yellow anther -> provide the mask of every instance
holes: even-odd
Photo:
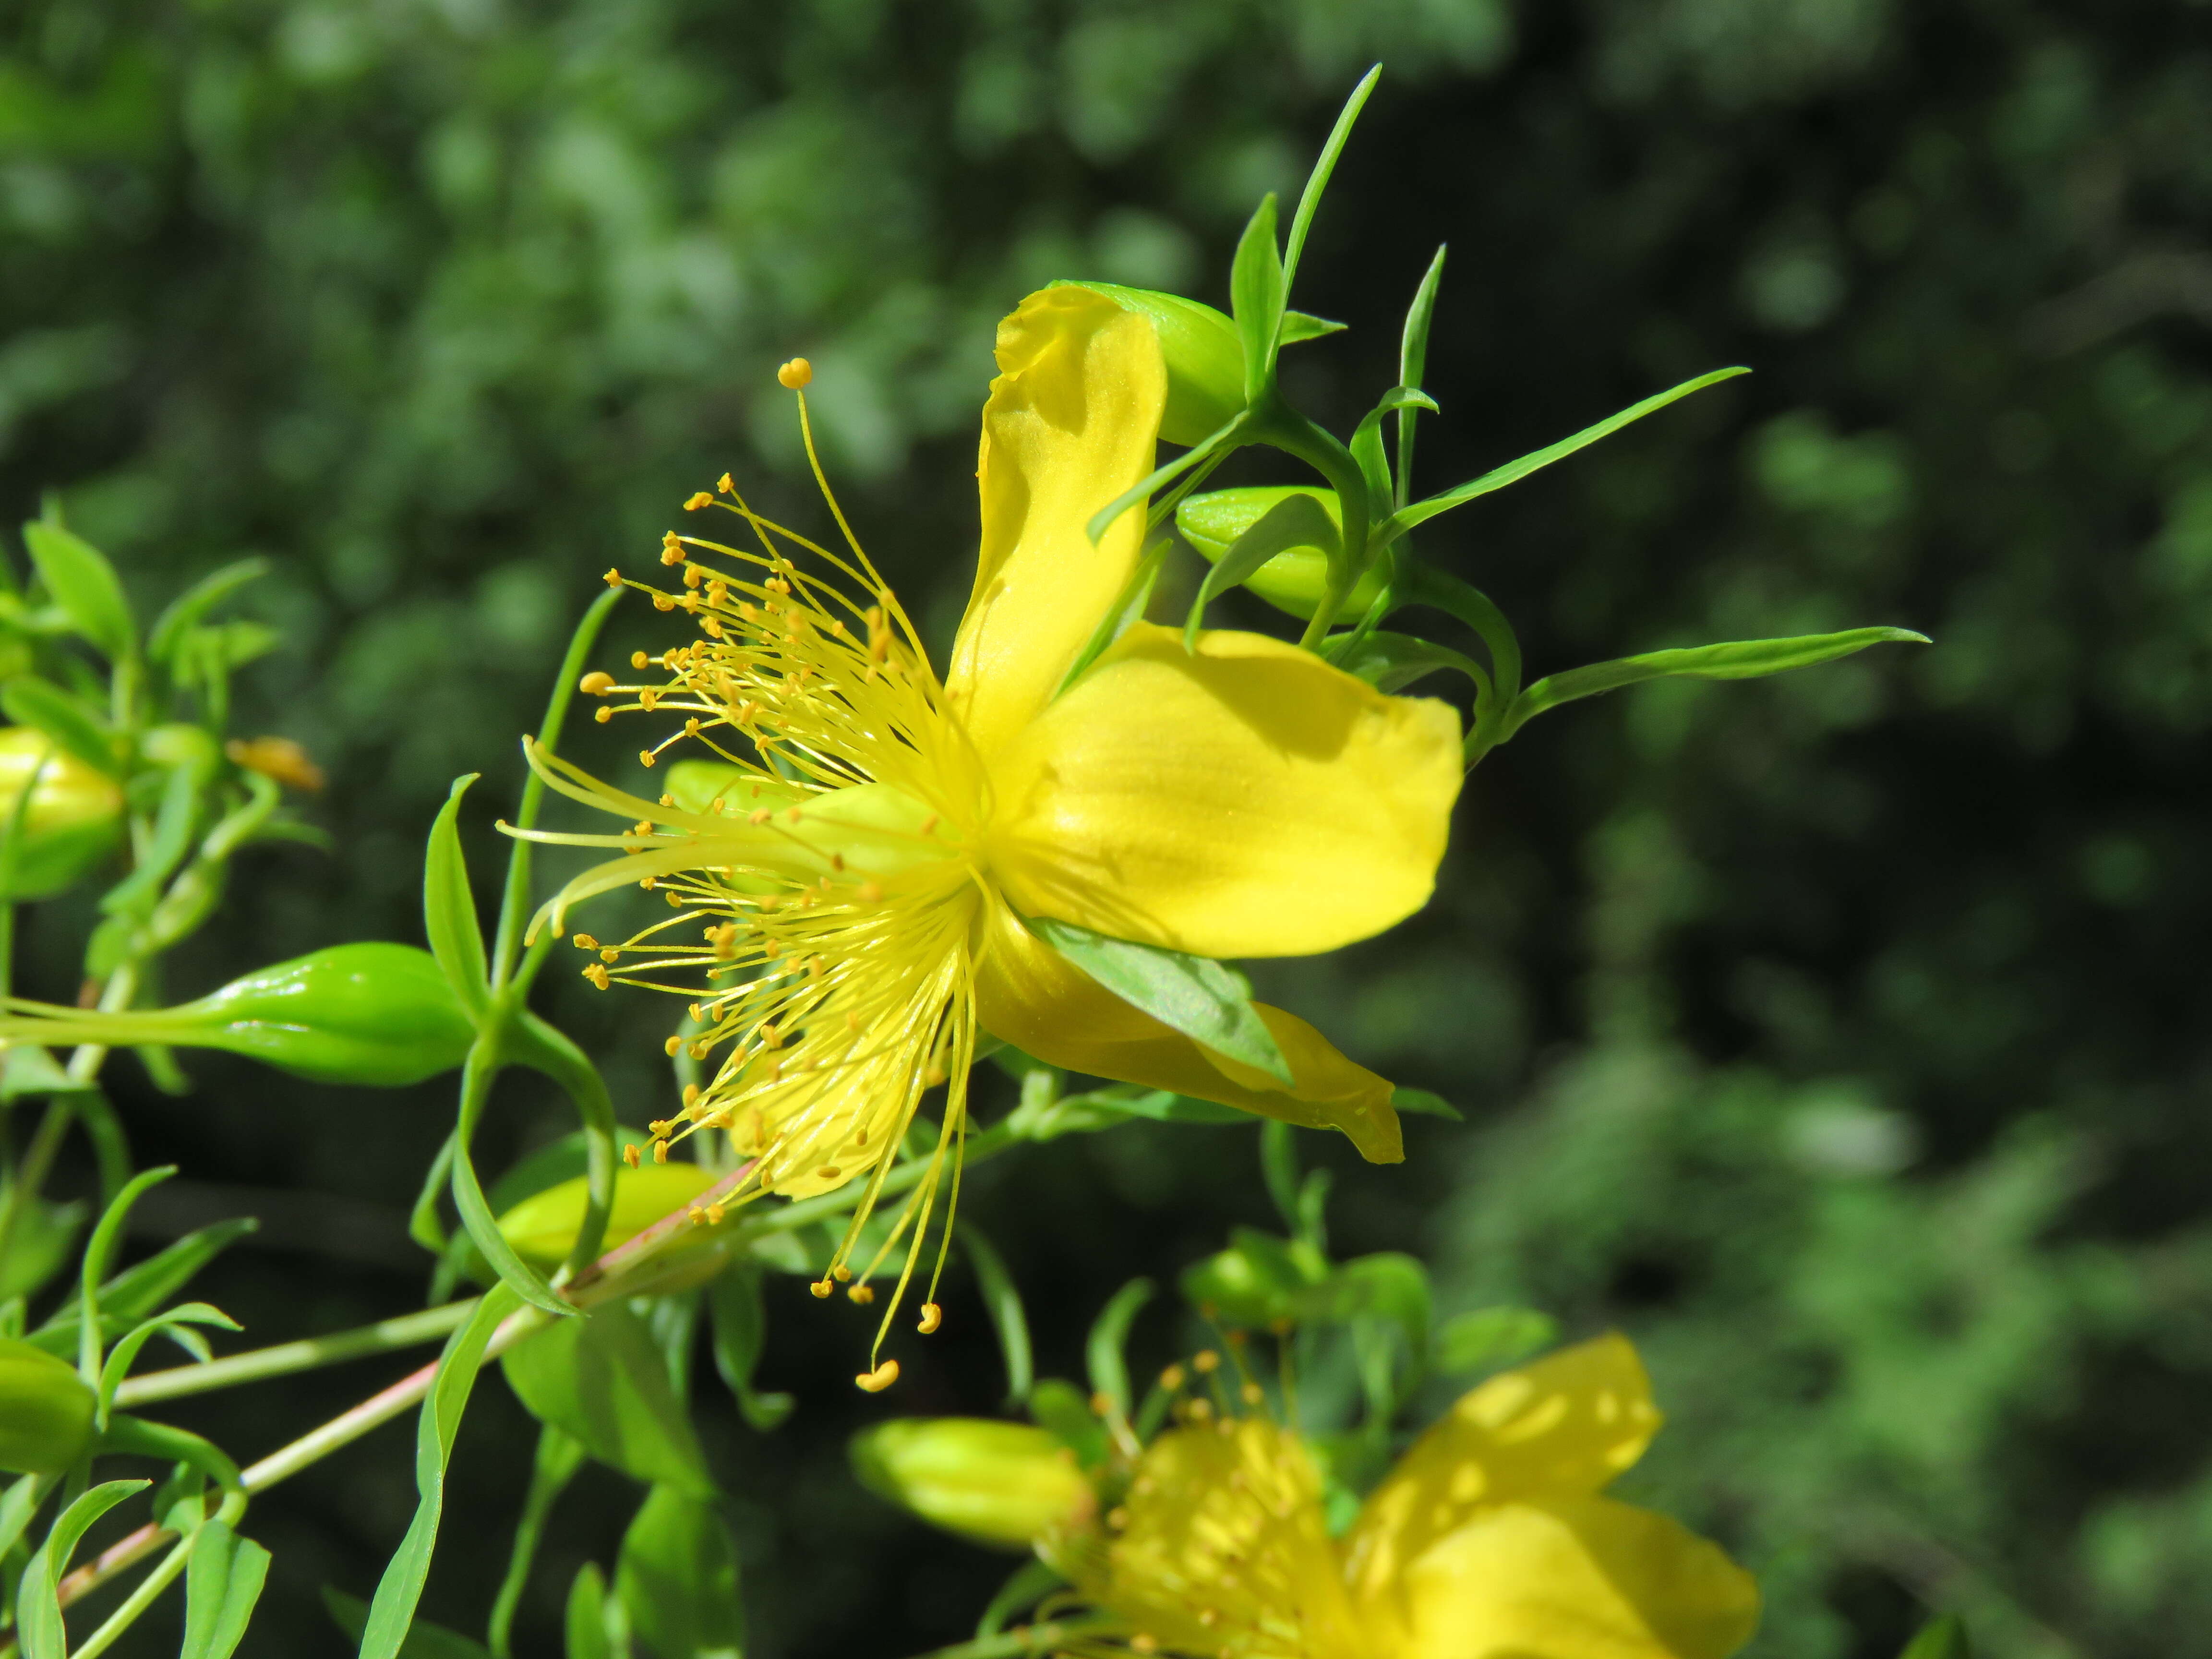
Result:
[[[673,611],[676,602],[672,597],[656,592],[652,596],[653,607],[656,611],[664,612]]]
[[[605,967],[598,962],[586,966],[582,971],[584,976],[593,984],[595,988],[603,990],[607,989],[610,981],[610,976]]]
[[[686,553],[683,544],[672,534],[664,541],[661,562],[665,565],[672,566],[685,562]],[[702,496],[694,496],[691,505],[703,504],[708,498]]]
[[[1200,1423],[1207,1422],[1212,1415],[1211,1403],[1201,1398],[1188,1401],[1187,1413],[1191,1421]]]
[[[654,1141],[653,1147],[653,1157],[656,1164],[665,1164],[667,1160],[668,1150],[668,1143],[665,1141]]]
[[[834,1288],[831,1283],[826,1279],[812,1283],[808,1286],[812,1295],[818,1299],[826,1299],[831,1295]]]
[[[831,863],[834,870],[841,872],[846,868],[846,863],[842,853],[833,852],[831,855]]]
[[[600,959],[604,963],[611,964],[618,960],[620,953],[618,949],[612,947],[602,947],[599,951]]]
[[[652,660],[645,652],[641,650],[634,652],[631,659],[632,670],[641,671],[650,666]]]
[[[831,1275],[841,1283],[849,1281],[852,1276],[850,1267],[842,1264],[838,1264],[831,1269]]]
[[[767,808],[758,808],[748,814],[748,823],[757,826],[767,823],[773,817],[773,810]]]
[[[636,1144],[631,1143],[624,1146],[623,1154],[623,1160],[628,1166],[634,1169],[640,1165],[640,1157],[639,1149]]]
[[[581,677],[578,689],[582,694],[591,696],[605,696],[614,689],[616,683],[611,675],[602,671],[593,671]]]
[[[664,1054],[670,1058],[676,1058],[683,1045],[683,1039],[677,1036],[672,1036],[664,1042]]]
[[[572,941],[576,948],[586,950],[596,950],[599,948],[599,942],[594,936],[580,933],[572,935]]]
[[[842,1170],[840,1166],[833,1165],[827,1165],[820,1168],[818,1174],[823,1179],[836,1180],[842,1177]]]
[[[881,1393],[897,1381],[900,1369],[896,1358],[884,1361],[872,1370],[855,1377],[856,1385],[865,1392]]]
[[[696,589],[701,586],[702,580],[702,574],[697,567],[686,564],[684,579],[686,587]]]
[[[933,1302],[928,1302],[921,1305],[917,1328],[921,1334],[932,1334],[939,1329],[942,1322],[942,1310],[940,1306]]]
[[[776,372],[776,379],[785,389],[799,390],[811,383],[812,373],[811,363],[804,357],[796,357],[780,366]]]
[[[726,1212],[726,1206],[716,1201],[707,1206],[707,1214],[709,1224],[719,1225],[725,1218]]]
[[[1131,1637],[1129,1644],[1133,1652],[1146,1655],[1157,1652],[1158,1649],[1158,1641],[1148,1633],[1139,1632]],[[1122,1515],[1122,1524],[1126,1524],[1126,1511],[1120,1511]]]
[[[1201,1375],[1210,1374],[1218,1368],[1220,1357],[1218,1352],[1208,1349],[1201,1352],[1195,1356],[1192,1363],[1194,1370]]]
[[[864,1284],[857,1284],[851,1286],[847,1292],[849,1300],[857,1304],[865,1305],[873,1303],[874,1292],[872,1287]]]
[[[611,587],[618,588],[623,584],[618,568],[611,567],[604,574],[603,580]]]
[[[1114,1401],[1109,1395],[1103,1391],[1093,1393],[1090,1399],[1090,1407],[1094,1415],[1103,1417],[1109,1415],[1114,1411]]]
[[[924,1075],[925,1087],[939,1087],[947,1081],[947,1073],[940,1065],[933,1063],[927,1070]]]
[[[649,769],[655,765],[655,756],[652,750],[641,750],[640,754],[641,765]]]
[[[684,501],[684,506],[685,511],[693,511],[713,504],[714,497],[709,492],[701,491],[694,494]]]
[[[880,902],[884,896],[882,887],[878,884],[871,880],[862,882],[857,890],[857,896],[862,902],[871,904]]]
[[[1170,1364],[1160,1373],[1158,1380],[1160,1387],[1171,1391],[1181,1389],[1186,1379],[1186,1374],[1179,1364]]]
[[[1105,1522],[1109,1528],[1117,1531],[1125,1528],[1128,1521],[1128,1512],[1125,1507],[1117,1506],[1108,1512]]]
[[[702,1091],[701,1086],[695,1082],[684,1085],[682,1095],[684,1104],[687,1112],[696,1112],[698,1102]]]
[[[786,815],[787,821],[793,823],[797,823],[800,822],[802,817],[802,809],[798,806],[793,806],[787,811]]]
[[[718,481],[717,488],[721,493],[734,495],[735,494],[733,481],[731,475],[726,471]]]
[[[1240,1391],[1240,1397],[1246,1405],[1257,1407],[1261,1405],[1265,1399],[1264,1390],[1256,1382],[1247,1382]]]
[[[608,723],[611,720],[613,710],[603,706],[594,711],[594,719],[599,723]]]

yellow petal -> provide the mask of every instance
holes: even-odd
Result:
[[[1601,1498],[1589,1497],[1491,1508],[1444,1537],[1412,1564],[1398,1592],[1406,1635],[1399,1659],[1725,1659],[1748,1640],[1757,1624],[1759,1602],[1755,1582],[1718,1548],[1664,1516]],[[1396,1620],[1387,1614],[1369,1626],[1386,1627]]]
[[[1232,1425],[1170,1431],[1146,1449],[1125,1499],[1119,1534],[1079,1536],[1048,1550],[1087,1597],[1127,1626],[1173,1652],[1194,1654],[1294,1654],[1316,1659],[1365,1653],[1325,1528],[1317,1474],[1302,1443],[1269,1423],[1248,1419]]]
[[[1146,515],[1141,507],[1125,513],[1095,548],[1084,530],[1090,517],[1152,471],[1166,388],[1166,374],[1153,325],[1096,293],[1067,286],[1034,293],[1000,325],[995,355],[1000,369],[984,410],[979,471],[981,538],[975,587],[955,644],[946,684],[948,699],[984,755],[1005,742],[1051,696],[1074,657],[1121,592],[1139,556]]]
[[[1075,1072],[1164,1089],[1308,1127],[1334,1127],[1345,1133],[1370,1162],[1397,1162],[1403,1157],[1399,1121],[1390,1104],[1390,1083],[1347,1060],[1308,1023],[1267,1005],[1255,1005],[1290,1064],[1295,1085],[1286,1091],[1258,1073],[1224,1060],[1105,990],[1032,935],[1001,907],[995,910],[976,980],[977,1018],[983,1029],[1048,1063]]]
[[[1648,1378],[1631,1343],[1613,1334],[1491,1379],[1467,1395],[1413,1445],[1368,1498],[1346,1542],[1349,1576],[1363,1593],[1378,1592],[1432,1543],[1485,1506],[1527,1500],[1593,1495],[1638,1459],[1662,1420],[1650,1399]]]
[[[988,759],[996,802],[989,846],[994,872],[1018,911],[1062,919],[1103,933],[1216,957],[1318,953],[1378,933],[1419,908],[1430,894],[1462,775],[1458,717],[1441,701],[1389,696],[1297,648],[1257,634],[1208,632],[1190,655],[1175,631],[1142,623],[1134,625],[1095,670],[1044,710],[1009,748]]]

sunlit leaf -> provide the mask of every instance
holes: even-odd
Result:
[[[1099,984],[1136,1007],[1218,1054],[1267,1074],[1287,1086],[1293,1081],[1288,1063],[1252,1004],[1249,990],[1240,976],[1213,960],[1107,936],[1049,917],[1026,919],[1029,929]]]

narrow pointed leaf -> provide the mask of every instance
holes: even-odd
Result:
[[[1146,500],[1151,495],[1211,457],[1237,447],[1248,419],[1243,413],[1182,455],[1158,468],[1095,514],[1086,523],[1085,534],[1094,546],[1103,540],[1106,532],[1123,514]]]
[[[1125,1351],[1128,1331],[1138,1312],[1152,1298],[1156,1289],[1150,1279],[1139,1278],[1127,1282],[1105,1305],[1086,1338],[1086,1364],[1093,1394],[1106,1396],[1126,1418],[1130,1409],[1132,1395]]]
[[[1447,669],[1463,673],[1482,691],[1489,688],[1491,677],[1482,666],[1464,653],[1409,635],[1376,629],[1328,656],[1334,664],[1386,693],[1395,693],[1431,673]]]
[[[270,1553],[253,1540],[238,1537],[222,1519],[205,1521],[195,1535],[187,1575],[185,1633],[179,1659],[228,1659],[240,1644],[265,1583]]]
[[[1407,387],[1419,386],[1423,380],[1432,316],[1446,258],[1446,247],[1440,245],[1420,283],[1407,313],[1401,335],[1400,383]],[[1402,508],[1409,502],[1417,408],[1407,407],[1399,411],[1395,505]]]
[[[257,556],[240,560],[216,570],[191,586],[167,606],[156,621],[149,639],[148,655],[152,660],[167,665],[175,657],[185,638],[218,603],[246,585],[269,572],[269,561]]]
[[[410,1626],[398,1651],[397,1659],[489,1659],[489,1650],[482,1644],[457,1632],[420,1619]],[[359,1642],[371,1613],[368,1604],[325,1586],[321,1595],[326,1610],[350,1639]]]
[[[1956,1615],[1945,1613],[1922,1627],[1903,1650],[1899,1659],[1970,1659],[1970,1649],[1964,1624]]]
[[[1285,496],[1243,533],[1208,571],[1188,615],[1184,632],[1185,649],[1194,653],[1206,606],[1221,593],[1243,582],[1278,555],[1292,547],[1317,546],[1334,560],[1340,556],[1339,531],[1333,518],[1312,494],[1298,493]]]
[[[505,1286],[495,1286],[482,1300],[469,1322],[449,1338],[418,1417],[416,1462],[418,1504],[410,1527],[380,1581],[361,1639],[360,1659],[400,1659],[427,1577],[441,1517],[447,1471],[462,1417],[482,1364],[485,1347],[501,1321],[519,1306],[519,1298]]]
[[[111,1508],[153,1484],[145,1479],[109,1481],[88,1489],[63,1510],[25,1567],[17,1590],[16,1620],[21,1652],[26,1659],[64,1659],[67,1642],[58,1590],[59,1580],[85,1531]]]
[[[1831,634],[1721,643],[1702,647],[1657,651],[1595,665],[1545,678],[1530,685],[1516,702],[1508,720],[1507,733],[1532,717],[1561,703],[1654,678],[1679,678],[1718,680],[1756,678],[1829,661],[1882,642],[1930,642],[1923,634],[1893,627],[1869,627]]]
[[[22,529],[26,545],[44,586],[80,633],[112,661],[122,662],[136,653],[136,629],[131,610],[114,568],[99,550],[62,525],[57,517],[27,523]]]
[[[1284,313],[1279,331],[1279,345],[1286,346],[1345,331],[1348,325],[1293,310],[1288,310]]]
[[[608,1601],[604,1577],[596,1564],[587,1561],[576,1573],[564,1608],[565,1659],[617,1659],[609,1632],[607,1616]]]
[[[1464,1121],[1464,1115],[1443,1097],[1431,1091],[1399,1086],[1394,1089],[1391,1103],[1394,1110],[1401,1114],[1413,1114],[1438,1116],[1456,1122]]]
[[[1006,1409],[1013,1411],[1028,1397],[1034,1381],[1033,1357],[1030,1332],[1020,1293],[1000,1254],[979,1231],[963,1224],[960,1237],[975,1273],[978,1285],[1000,1346],[1007,1378]]]
[[[1250,1001],[1249,991],[1240,977],[1214,960],[1107,936],[1051,918],[1028,919],[1029,929],[1105,988],[1176,1030],[1229,1059],[1259,1070],[1288,1086],[1293,1080],[1286,1060]]]
[[[1285,288],[1295,275],[1310,227],[1334,170],[1358,116],[1380,78],[1382,66],[1378,63],[1368,71],[1346,100],[1310,173],[1294,215],[1285,264]]]
[[[1522,456],[1453,489],[1400,509],[1377,530],[1377,545],[1386,545],[1413,528],[1465,502],[1505,487],[1538,470],[1589,446],[1641,418],[1707,386],[1749,373],[1747,368],[1732,367],[1709,373],[1656,395],[1540,450]]]
[[[457,817],[463,795],[479,775],[471,774],[455,780],[431,830],[425,860],[424,879],[425,926],[430,949],[460,1001],[472,1017],[480,1020],[489,1006],[488,958],[459,836]]]
[[[1370,502],[1381,503],[1391,500],[1394,486],[1381,435],[1382,420],[1390,412],[1423,410],[1436,413],[1438,407],[1432,398],[1412,385],[1403,384],[1391,389],[1360,422],[1348,447],[1367,484]]]
[[[1232,311],[1244,357],[1246,404],[1256,402],[1264,390],[1273,383],[1275,354],[1285,296],[1285,272],[1278,247],[1276,198],[1272,193],[1265,196],[1243,232],[1235,254],[1231,275]]]

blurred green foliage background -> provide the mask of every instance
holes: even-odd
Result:
[[[1397,318],[1436,241],[1450,242],[1420,465],[1439,487],[1719,363],[1757,369],[1424,534],[1425,551],[1489,589],[1522,627],[1534,672],[1656,646],[1893,622],[1937,639],[1752,686],[1657,684],[1547,717],[1474,775],[1437,903],[1394,936],[1327,963],[1256,966],[1262,988],[1324,1024],[1363,1060],[1459,1103],[1467,1123],[1413,1122],[1406,1166],[1341,1170],[1339,1245],[1423,1253],[1450,1309],[1519,1299],[1643,1344],[1673,1423],[1634,1486],[1735,1548],[1771,1597],[1759,1656],[1887,1657],[1929,1603],[1962,1610],[1995,1651],[2033,1659],[2197,1651],[2212,1606],[2212,1241],[2201,945],[2212,908],[2203,846],[2212,694],[2212,63],[2202,0],[16,0],[0,18],[0,517],[27,518],[49,485],[151,604],[244,551],[277,563],[247,602],[285,642],[244,684],[245,722],[303,740],[333,775],[318,815],[337,848],[258,854],[228,917],[176,965],[175,994],[338,939],[417,939],[421,838],[453,774],[483,770],[470,831],[485,858],[562,640],[608,563],[642,560],[685,495],[729,468],[769,507],[818,524],[775,362],[811,356],[828,462],[865,540],[942,638],[964,596],[973,541],[972,446],[995,317],[1053,276],[1103,277],[1224,299],[1228,248],[1261,190],[1295,188],[1345,89],[1375,58],[1389,68],[1314,234],[1297,302],[1352,328],[1286,361],[1291,394],[1342,431],[1394,377]],[[988,1411],[999,1388],[971,1290],[889,1402],[850,1389],[863,1316],[817,1304],[779,1285],[764,1382],[801,1397],[774,1437],[724,1420],[714,1454],[743,1512],[756,1654],[900,1656],[963,1634],[1003,1569],[875,1505],[844,1474],[842,1435],[885,1411]],[[425,1277],[399,1220],[450,1113],[447,1093],[319,1091],[211,1059],[182,1101],[118,1072],[142,1158],[185,1167],[142,1212],[158,1230],[255,1212],[265,1230],[204,1285],[262,1341],[401,1310]],[[1267,1211],[1249,1131],[1143,1126],[977,1171],[970,1205],[1021,1269],[1047,1370],[1073,1373],[1081,1328],[1125,1277],[1173,1271]],[[366,1594],[413,1500],[397,1429],[256,1504],[277,1566],[248,1653],[327,1650],[318,1584]],[[478,1628],[531,1444],[528,1420],[488,1384],[425,1613]],[[595,1040],[633,1121],[665,1110],[664,1008],[558,985],[558,1017]],[[197,1404],[181,1418],[251,1455],[383,1380],[356,1370]],[[605,1559],[630,1500],[597,1474],[564,1504],[524,1630],[552,1643],[556,1594],[586,1550]],[[63,902],[27,928],[24,988],[68,999],[80,923]],[[486,1152],[551,1133],[554,1103],[514,1085]],[[1139,1351],[1163,1361],[1192,1336],[1154,1313]],[[616,726],[582,757],[617,770],[637,740]],[[611,652],[659,638],[644,608],[619,618]]]

